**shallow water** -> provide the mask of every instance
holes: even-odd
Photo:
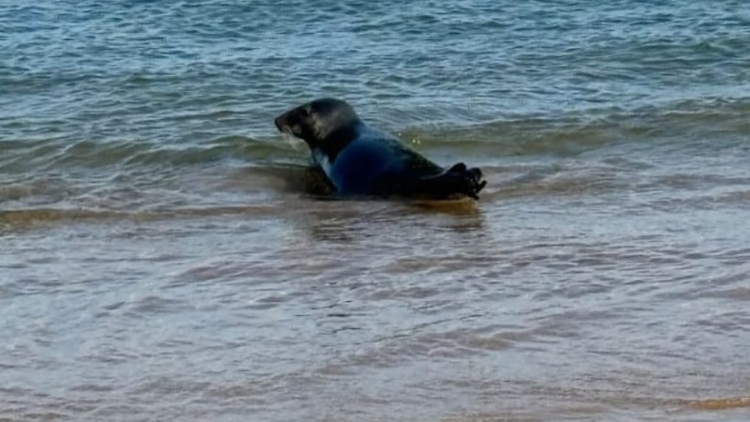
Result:
[[[0,17],[0,420],[251,421],[744,421],[750,419],[750,142],[750,6],[741,1],[579,2],[398,2],[162,2],[4,1]],[[482,167],[489,182],[478,203],[422,204],[386,201],[327,201],[305,194],[307,150],[275,133],[272,118],[293,105],[325,94],[347,98],[367,121],[396,134],[444,166],[460,161]]]

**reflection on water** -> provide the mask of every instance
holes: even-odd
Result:
[[[584,184],[563,195],[538,190],[538,185],[580,178],[589,173],[577,162],[561,163],[557,171],[524,181],[525,168],[488,172],[489,194],[479,202],[407,203],[397,201],[317,200],[297,191],[277,191],[266,205],[162,209],[137,213],[64,210],[4,211],[2,266],[3,330],[10,342],[0,360],[6,383],[0,394],[14,406],[2,410],[11,419],[67,418],[164,419],[238,418],[326,420],[339,409],[350,409],[366,420],[380,420],[401,412],[416,420],[530,420],[606,418],[692,420],[704,412],[716,412],[709,419],[738,420],[747,407],[739,395],[749,379],[742,369],[748,318],[743,300],[750,255],[743,230],[744,202],[708,208],[686,199],[703,196],[707,190],[733,188],[726,179],[704,178],[682,187],[659,189],[660,172],[644,172],[637,183],[624,183],[633,173],[614,171],[610,190]],[[681,207],[664,210],[659,203],[682,197]],[[510,184],[516,193],[500,194]]]
[[[650,156],[622,155],[617,147],[588,158],[487,168],[488,189],[480,201],[424,202],[319,199],[304,192],[303,170],[206,169],[189,176],[193,206],[185,206],[167,194],[140,211],[91,208],[31,208],[2,211],[2,335],[9,340],[0,360],[4,376],[2,416],[22,420],[50,418],[145,420],[252,417],[264,420],[335,420],[351,410],[366,420],[383,420],[400,413],[408,420],[584,420],[593,418],[693,420],[708,411],[712,420],[741,420],[748,407],[741,395],[749,379],[743,367],[749,317],[744,305],[750,252],[745,229],[746,200],[726,201],[726,194],[745,192],[748,179],[732,167],[702,164],[732,161],[723,157],[690,158],[654,149]],[[230,205],[251,200],[259,192],[267,199],[243,205]],[[669,172],[692,161],[696,168]],[[78,201],[96,201],[96,195],[83,195]],[[270,179],[241,177],[266,173]]]

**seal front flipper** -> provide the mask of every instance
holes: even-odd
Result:
[[[436,175],[422,177],[419,181],[419,185],[416,190],[437,198],[448,198],[460,195],[468,196],[476,200],[479,199],[478,194],[486,185],[486,181],[482,180],[482,171],[478,168],[467,168],[464,163],[458,163],[441,173]]]
[[[321,167],[316,165],[305,168],[302,178],[302,182],[304,193],[316,197],[330,197],[334,196],[336,192],[336,188],[328,178],[325,172]]]

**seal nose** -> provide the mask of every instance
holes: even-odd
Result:
[[[283,127],[285,126],[284,121],[284,115],[281,115],[274,119],[274,123],[277,128],[279,131],[283,131]]]

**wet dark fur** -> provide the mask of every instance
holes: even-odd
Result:
[[[310,148],[315,164],[321,167],[339,195],[394,196],[430,199],[451,199],[463,197],[478,199],[478,195],[487,183],[482,180],[481,170],[477,168],[467,168],[464,163],[458,163],[446,169],[427,159],[393,136],[369,127],[360,119],[349,104],[339,99],[326,98],[313,101],[290,110],[275,119],[275,124],[279,130],[304,140]]]

